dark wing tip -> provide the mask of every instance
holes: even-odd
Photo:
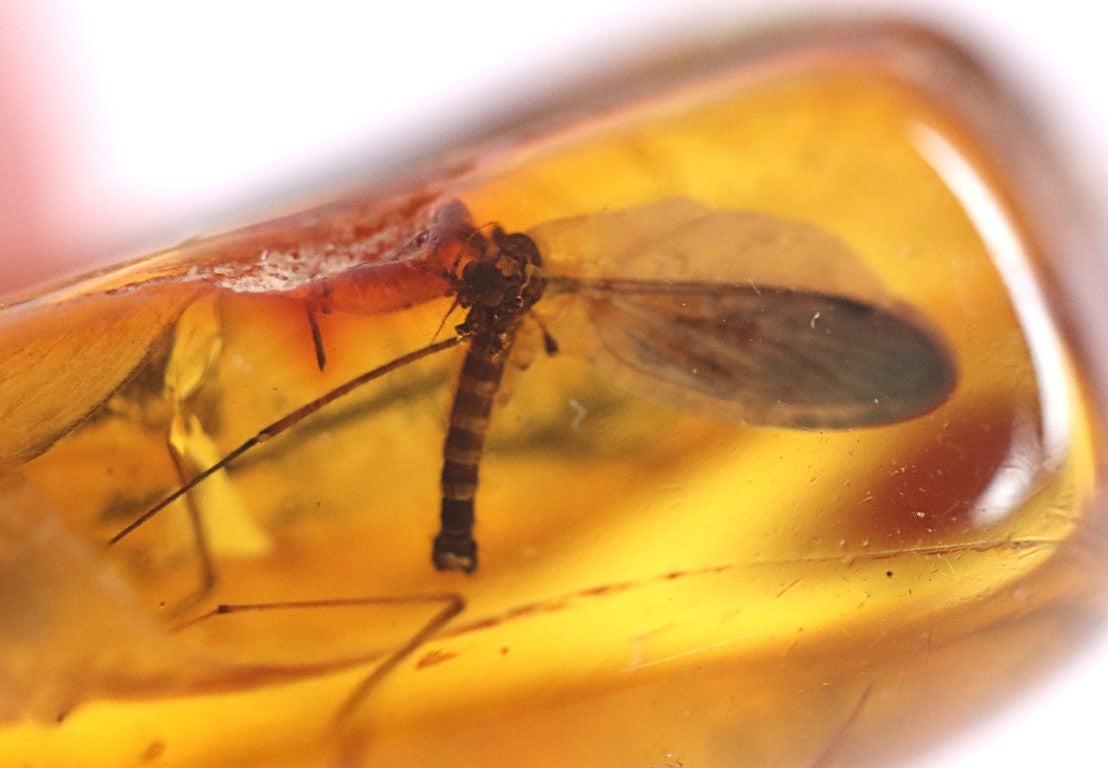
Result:
[[[764,426],[843,429],[888,424],[909,419],[935,409],[950,396],[958,380],[954,357],[944,339],[919,312],[906,305],[885,307],[838,295],[771,287],[698,283],[676,284],[607,281],[593,288],[593,310],[606,351],[626,369],[649,378],[659,399],[702,405],[716,416]]]

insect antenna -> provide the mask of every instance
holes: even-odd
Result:
[[[114,545],[138,528],[167,506],[181,497],[211,475],[217,472],[254,447],[288,430],[296,424],[332,402],[346,395],[365,384],[415,361],[458,345],[463,341],[462,337],[456,336],[423,347],[396,358],[385,364],[359,375],[261,429],[214,464],[201,472],[137,518],[109,539],[108,545]]]
[[[436,339],[442,331],[446,323],[450,316],[459,305],[459,301],[456,293],[452,304],[444,314],[432,338],[432,340]]]
[[[448,270],[440,264],[435,271],[451,285],[454,291],[454,298],[452,304],[444,314],[431,340],[438,338],[451,314],[460,306],[458,290],[463,281],[458,275],[459,268],[466,253],[466,248],[460,248]],[[482,258],[487,254],[488,246],[488,238],[480,231],[487,227],[494,227],[496,224],[490,223],[470,230],[460,241],[477,252],[478,258]]]

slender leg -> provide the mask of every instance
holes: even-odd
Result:
[[[108,540],[108,546],[116,544],[153,517],[160,511],[204,480],[225,467],[257,445],[281,434],[320,409],[369,382],[412,362],[458,345],[464,340],[460,336],[433,343],[396,358],[390,362],[357,376],[263,428],[219,460],[192,478],[135,519]]]
[[[426,604],[439,607],[431,617],[403,642],[384,653],[372,653],[360,658],[338,660],[330,664],[321,664],[296,669],[295,677],[300,677],[312,674],[324,674],[362,664],[377,662],[374,667],[347,695],[331,719],[339,738],[340,760],[338,764],[348,768],[359,764],[368,740],[367,728],[354,726],[354,717],[377,685],[421,646],[431,639],[465,609],[464,597],[456,592],[439,594],[346,598],[321,600],[239,604],[224,604],[175,626],[172,631],[179,632],[202,622],[214,620],[219,617],[250,612],[365,606]]]
[[[366,727],[358,728],[354,725],[354,716],[372,691],[388,674],[464,610],[465,600],[460,594],[450,593],[429,598],[434,602],[442,602],[442,608],[403,644],[398,647],[388,656],[353,689],[335,715],[335,724],[340,736],[340,752],[338,765],[349,768],[361,765],[369,735]],[[428,598],[410,598],[424,602]]]
[[[199,603],[211,594],[218,582],[218,575],[211,552],[206,528],[200,511],[192,494],[186,494],[184,499],[192,531],[199,569],[200,582],[196,590],[184,598],[175,608],[173,613],[179,613]],[[186,471],[184,458],[170,442],[168,449],[181,484],[187,482],[189,477]]]
[[[318,367],[320,371],[324,370],[326,363],[326,353],[324,347],[321,331],[315,310],[309,305],[306,310]]]

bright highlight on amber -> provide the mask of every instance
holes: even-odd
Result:
[[[1033,666],[1064,650],[1095,591],[1096,424],[1080,365],[1038,295],[1009,291],[1051,264],[1032,209],[1006,176],[1003,149],[963,107],[994,86],[935,40],[876,30],[779,43],[718,70],[658,87],[658,95],[500,153],[476,153],[467,169],[175,249],[7,307],[0,315],[0,404],[6,425],[0,447],[0,751],[21,765],[854,766],[904,760],[1027,683]],[[1002,243],[979,226],[985,209],[1008,228]]]

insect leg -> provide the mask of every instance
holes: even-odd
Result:
[[[533,319],[541,331],[543,338],[544,350],[548,356],[552,357],[559,353],[559,345],[556,339],[550,332],[545,322],[539,314],[532,310],[529,316]]]
[[[334,716],[334,722],[341,739],[340,766],[358,766],[367,738],[366,730],[353,727],[353,716],[379,682],[420,647],[440,631],[465,608],[465,600],[459,593],[447,593],[435,596],[400,598],[388,600],[395,603],[399,601],[418,602],[441,602],[442,606],[433,616],[404,643],[397,648],[355,686]]]
[[[352,719],[374,688],[401,663],[432,638],[465,609],[466,603],[460,593],[439,593],[435,594],[384,596],[219,605],[211,610],[176,625],[171,631],[179,632],[203,622],[234,614],[304,609],[364,607],[395,605],[430,605],[439,607],[412,635],[383,655],[376,653],[358,658],[348,658],[292,669],[289,675],[275,675],[278,679],[328,673],[362,664],[376,662],[374,668],[353,687],[334,714],[332,721],[340,736],[343,755],[342,765],[354,765],[366,739],[364,731],[353,727]]]
[[[312,338],[317,364],[320,371],[324,370],[326,363],[326,354],[323,343],[322,334],[318,321],[315,309],[310,304],[306,306],[306,312]]]
[[[199,509],[192,495],[186,494],[185,501],[193,536],[200,574],[200,583],[193,593],[184,598],[177,610],[183,610],[201,601],[211,593],[218,582],[218,575],[210,549],[206,527]],[[168,446],[169,453],[181,483],[188,481],[183,457],[171,442]]]
[[[142,514],[108,540],[108,544],[113,545],[131,533],[171,503],[187,493],[201,482],[222,469],[257,445],[279,435],[332,402],[348,394],[365,384],[417,360],[458,345],[464,340],[460,337],[455,337],[427,345],[397,358],[383,365],[361,374],[263,428],[230,452]]]
[[[402,662],[406,658],[435,635],[465,608],[465,599],[458,593],[444,593],[436,595],[403,596],[367,599],[366,604],[441,604],[440,609],[405,642],[395,649],[347,695],[346,699],[335,715],[335,721],[340,724],[350,719],[375,685]]]

